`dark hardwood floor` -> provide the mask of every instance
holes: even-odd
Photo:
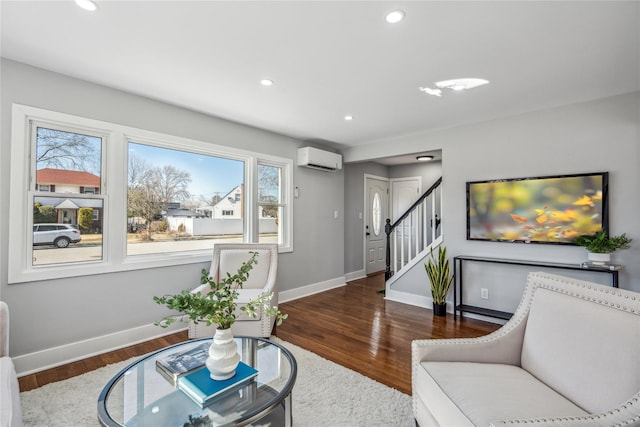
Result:
[[[274,330],[274,335],[286,341],[301,347],[407,394],[411,394],[411,341],[415,339],[473,337],[484,335],[496,330],[500,325],[459,317],[455,321],[450,313],[445,317],[432,316],[431,310],[385,300],[378,291],[384,288],[384,274],[378,274],[370,277],[349,282],[346,286],[289,302],[280,304],[281,310],[289,315],[285,323]],[[183,331],[160,338],[37,373],[19,378],[21,391],[30,390],[52,382],[63,380],[104,366],[144,354],[188,339],[187,332]]]

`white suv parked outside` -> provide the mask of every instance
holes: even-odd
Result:
[[[77,243],[82,239],[79,230],[68,224],[44,223],[33,225],[33,245],[53,245],[59,248],[66,248],[72,243]]]

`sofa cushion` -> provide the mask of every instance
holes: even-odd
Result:
[[[554,289],[539,287],[535,291],[528,318],[523,345],[521,360],[522,367],[573,402],[591,413],[600,413],[621,405],[640,390],[640,316],[635,313],[603,304],[604,293],[617,292],[611,288],[598,288],[601,295],[585,298],[577,298]]]
[[[417,372],[416,385],[416,392],[419,398],[431,407],[438,407],[438,412],[431,414],[441,426],[465,426],[470,425],[487,426],[493,421],[541,417],[560,417],[589,415],[585,411],[550,388],[523,369],[510,365],[483,363],[453,362],[422,362]]]

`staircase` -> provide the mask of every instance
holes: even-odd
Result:
[[[390,219],[386,220],[385,232],[387,237],[386,248],[386,260],[385,279],[388,287],[416,264],[424,259],[429,253],[431,249],[438,246],[442,241],[441,220],[442,178],[440,177],[405,213],[392,224]]]

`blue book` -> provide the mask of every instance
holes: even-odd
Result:
[[[240,361],[235,374],[231,379],[223,380],[214,380],[210,378],[210,372],[206,367],[179,378],[177,382],[178,388],[181,390],[195,402],[201,406],[205,406],[215,397],[254,378],[259,373],[256,369]]]

